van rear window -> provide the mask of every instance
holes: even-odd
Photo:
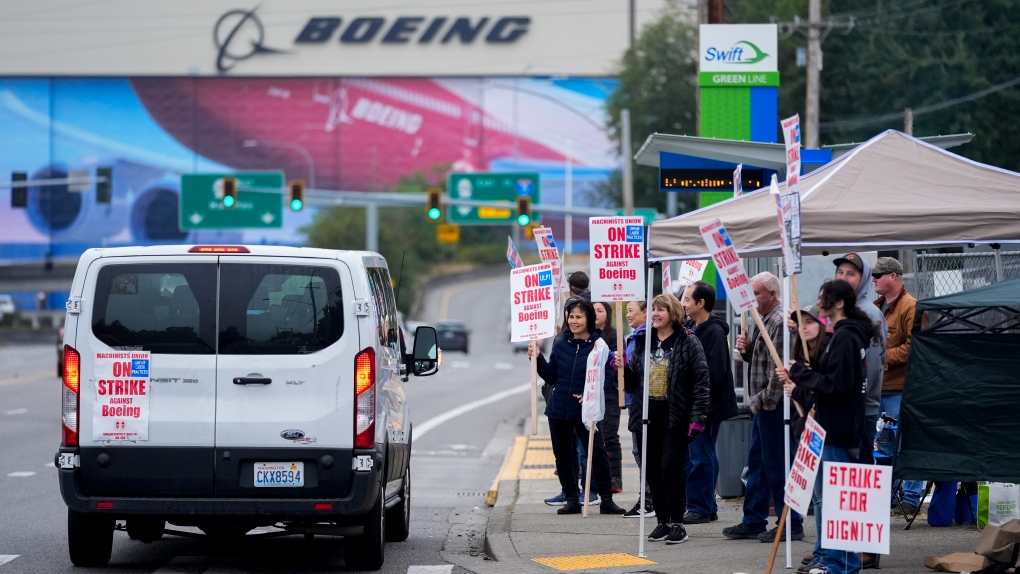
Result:
[[[213,354],[215,342],[215,312],[216,266],[211,264],[153,264],[109,265],[101,269],[98,276],[92,320],[92,329],[95,336],[105,344],[118,349],[136,349],[165,354]]]
[[[342,291],[338,272],[334,268],[314,266],[226,263],[221,266],[220,283],[222,287],[220,301],[219,354],[303,354],[316,352],[338,341],[343,332]]]

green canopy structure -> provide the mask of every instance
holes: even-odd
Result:
[[[984,287],[918,302],[899,424],[901,449],[894,466],[894,477],[927,480],[1020,482],[1020,278]]]

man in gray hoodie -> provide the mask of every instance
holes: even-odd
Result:
[[[877,421],[881,411],[882,377],[883,379],[886,350],[886,341],[888,330],[884,315],[871,301],[868,292],[871,285],[871,266],[856,253],[850,253],[833,261],[837,268],[834,278],[846,281],[856,289],[857,306],[865,312],[874,323],[878,324],[881,337],[879,342],[873,341],[866,354],[867,378],[866,424],[862,439],[860,458],[862,464],[873,464],[873,447]]]

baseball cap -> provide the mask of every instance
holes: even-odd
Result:
[[[903,270],[902,266],[898,260],[892,257],[883,257],[878,259],[872,270],[872,276],[879,276],[891,273],[899,275],[903,275]]]
[[[833,262],[837,267],[843,263],[850,263],[856,267],[860,273],[863,273],[864,268],[864,264],[861,258],[857,253],[849,253],[843,257],[835,259]]]
[[[821,322],[818,312],[818,308],[816,306],[811,305],[801,308],[801,315],[809,315],[817,322]],[[797,320],[797,313],[793,313],[792,317],[795,323]]]
[[[568,277],[568,283],[575,291],[582,292],[587,290],[589,285],[589,278],[587,274],[582,271],[578,271],[571,273]]]

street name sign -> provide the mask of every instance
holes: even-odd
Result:
[[[179,209],[179,226],[182,231],[201,229],[268,228],[282,228],[284,176],[282,172],[246,172],[233,174],[182,174],[181,179]],[[239,188],[236,207],[226,209],[222,204],[222,183],[224,177],[235,177]],[[266,191],[251,191],[254,189],[265,189]]]
[[[538,172],[508,172],[502,173],[485,172],[481,173],[451,173],[448,177],[448,194],[451,199],[466,199],[482,201],[498,201],[515,202],[518,197],[524,195],[530,196],[533,205],[540,203],[540,180]],[[448,223],[482,225],[516,224],[516,208],[512,204],[504,207],[483,207],[451,206],[447,211]],[[531,217],[533,222],[540,222],[540,214],[536,213]]]

